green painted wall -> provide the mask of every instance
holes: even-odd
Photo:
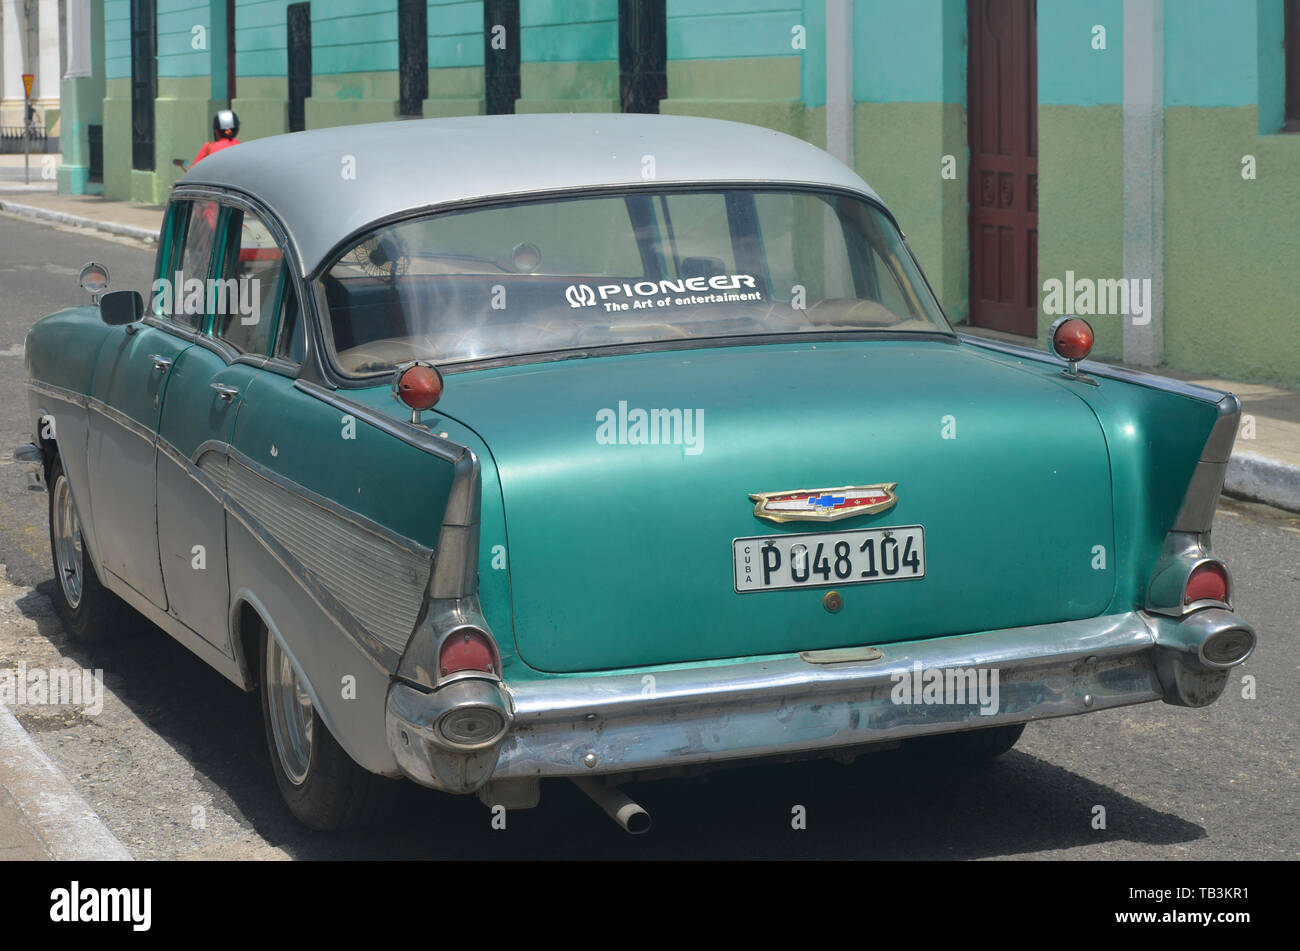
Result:
[[[521,54],[521,96],[516,105],[516,112],[596,112],[619,111],[619,93],[617,0],[520,0]]]
[[[670,60],[712,60],[745,57],[778,57],[792,55],[795,27],[805,26],[805,39],[807,35],[803,3],[798,0],[681,0],[667,4],[667,53]]]
[[[1259,136],[1257,111],[1251,107],[1206,109],[1177,107],[1166,110],[1166,203],[1165,358],[1171,367],[1234,379],[1276,381],[1300,386],[1300,372],[1295,357],[1295,342],[1300,331],[1300,307],[1293,287],[1300,247],[1300,135]],[[1242,179],[1243,155],[1253,155],[1257,163],[1257,179]]]
[[[224,36],[212,29],[209,0],[174,0],[158,5],[157,20],[158,77],[194,77],[209,82],[212,68],[211,50],[219,43],[224,49]]]
[[[1123,276],[1123,36],[1123,0],[1060,0],[1038,4],[1038,147],[1039,151],[1038,338],[1042,342],[1056,316],[1042,313],[1043,283],[1050,279],[1065,280],[1067,270],[1082,278],[1117,278]],[[1122,356],[1122,318],[1117,316],[1091,317],[1097,339],[1094,354],[1100,359],[1119,360]],[[1174,18],[1166,9],[1166,24]]]
[[[661,114],[688,115],[726,119],[758,125],[806,138],[808,131],[808,111],[800,97],[801,60],[796,56],[776,57],[670,61],[667,66],[669,97],[660,103]],[[824,117],[819,131],[824,142]]]
[[[305,102],[305,122],[308,129],[360,123],[390,121],[397,118],[399,113],[399,83],[398,74],[395,68],[376,72],[354,73],[314,74],[312,85],[312,95]]]
[[[1038,98],[1040,106],[1071,105],[1085,106],[1119,104],[1123,102],[1123,47],[1122,42],[1123,0],[1053,0],[1038,4]],[[1166,0],[1165,25],[1182,18],[1182,8],[1186,0]],[[1094,29],[1104,28],[1105,49],[1094,49]]]
[[[966,8],[962,0],[913,0],[904,4],[892,0],[857,0],[854,6],[854,97],[861,102],[965,102],[965,56]]]
[[[855,169],[883,198],[897,218],[950,320],[959,323],[968,319],[969,255],[967,200],[969,156],[965,115],[966,41],[966,6],[961,0],[928,0],[900,5],[883,0],[857,0],[854,15]],[[944,156],[952,156],[956,178],[943,178]]]
[[[243,83],[245,77],[285,77],[287,69],[287,0],[240,0],[236,10],[236,71],[239,78],[238,94],[244,96]]]
[[[1055,317],[1041,312],[1043,281],[1054,278],[1064,281],[1068,269],[1078,277],[1113,278],[1123,276],[1123,250],[1122,105],[1094,106],[1040,105],[1038,112],[1039,146],[1039,210],[1038,277],[1039,298],[1038,339],[1042,341]],[[1096,333],[1095,355],[1102,359],[1119,360],[1122,355],[1122,317],[1091,317]]]
[[[312,47],[312,68],[314,76],[392,71],[398,68],[398,20],[395,0],[312,0],[311,13]]]
[[[950,320],[960,323],[968,317],[968,262],[966,169],[964,157],[966,146],[964,107],[955,103],[884,103],[858,102],[855,111],[856,148],[855,167],[884,200],[898,220]],[[941,177],[943,155],[957,156],[957,179],[945,179]]]
[[[125,201],[131,197],[131,160],[132,156],[130,78],[110,78],[105,83],[105,96],[102,102],[104,173],[104,193],[106,198]]]
[[[129,0],[104,0],[105,45],[104,50],[106,76],[109,80],[123,78],[129,79],[131,75],[130,42],[130,9]]]
[[[428,96],[423,105],[423,114],[429,118],[447,116],[482,114],[485,110],[484,75],[483,71],[485,26],[482,0],[430,0],[428,7],[428,61],[429,65]],[[506,43],[519,43],[521,38],[506,36]]]
[[[237,80],[237,96],[232,103],[233,108],[239,116],[241,127],[239,138],[244,141],[288,132],[288,85],[285,76],[240,76]]]

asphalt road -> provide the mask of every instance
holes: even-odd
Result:
[[[147,288],[152,251],[0,217],[0,533],[0,562],[8,566],[8,580],[0,573],[0,668],[25,661],[31,669],[63,661],[105,670],[106,701],[97,717],[49,708],[19,708],[19,718],[136,858],[491,858],[638,857],[1241,859],[1300,858],[1300,533],[1300,516],[1224,499],[1216,524],[1215,547],[1235,571],[1238,610],[1260,630],[1260,646],[1216,705],[1198,711],[1155,704],[1031,724],[1016,749],[989,768],[972,771],[900,751],[861,756],[849,766],[830,761],[740,768],[703,776],[626,786],[655,818],[650,834],[629,838],[566,781],[545,782],[541,808],[508,814],[505,830],[492,829],[490,813],[474,799],[452,798],[409,786],[395,815],[381,827],[331,837],[306,832],[288,817],[270,776],[256,696],[241,693],[160,631],[144,623],[111,645],[86,648],[70,643],[52,611],[45,495],[26,492],[18,469],[9,467],[9,447],[24,440],[21,344],[27,328],[44,312],[85,299],[75,282],[80,265],[92,259],[109,267],[115,288]],[[806,809],[806,830],[792,829],[792,809]],[[1254,699],[1244,699],[1242,677],[1254,677]],[[1105,828],[1096,828],[1097,805],[1105,809]]]

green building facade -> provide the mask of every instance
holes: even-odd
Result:
[[[1026,287],[1039,342],[1055,317],[1044,305],[1048,280],[1149,281],[1145,314],[1094,313],[1098,357],[1300,386],[1300,370],[1287,345],[1300,329],[1291,279],[1300,269],[1300,133],[1300,94],[1300,56],[1286,38],[1300,34],[1300,0],[1040,0],[981,0],[440,0],[105,0],[91,4],[92,77],[63,80],[64,191],[161,204],[181,168],[210,136],[212,113],[230,104],[241,117],[243,140],[321,126],[490,112],[620,111],[628,97],[627,45],[648,50],[660,78],[650,79],[658,112],[732,119],[773,128],[827,147],[829,129],[848,136],[844,155],[892,207],[952,321],[980,325],[986,315],[971,278]],[[1030,181],[1015,181],[1030,253],[1004,254],[992,277],[971,263],[976,220],[970,101],[978,87],[984,121],[1000,131],[1027,95]],[[997,31],[1012,22],[1027,22],[1024,82],[973,76],[971,29]],[[140,126],[141,98],[153,91],[151,145]],[[91,156],[94,127],[102,129],[102,156]],[[486,64],[494,55],[518,64],[504,71]]]

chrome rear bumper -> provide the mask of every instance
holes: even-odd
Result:
[[[448,791],[470,792],[487,782],[642,770],[889,742],[912,737],[1071,715],[1162,699],[1178,705],[1203,706],[1222,693],[1230,669],[1246,658],[1254,644],[1254,630],[1230,612],[1209,608],[1179,620],[1136,612],[1077,621],[883,645],[878,659],[816,664],[795,655],[759,660],[610,674],[568,675],[505,684],[511,723],[497,746],[447,758],[446,744],[410,734],[412,725],[431,720],[412,711],[440,705],[437,695],[396,683],[389,699],[390,746],[394,741],[395,711],[407,733],[398,761],[413,780]],[[902,685],[923,683],[925,671],[973,671],[996,672],[997,703],[902,701]],[[1244,653],[1231,663],[1208,663],[1201,649],[1209,638],[1232,631]]]

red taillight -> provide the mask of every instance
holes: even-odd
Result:
[[[486,633],[472,629],[461,629],[454,632],[444,640],[440,651],[439,662],[441,676],[466,671],[495,672],[495,653]]]
[[[1208,561],[1197,565],[1190,574],[1185,588],[1184,603],[1188,604],[1205,599],[1228,602],[1228,578],[1226,569],[1220,562]]]
[[[1094,331],[1087,321],[1077,317],[1066,317],[1057,321],[1052,328],[1051,345],[1054,352],[1067,361],[1076,362],[1086,358],[1094,345]]]

